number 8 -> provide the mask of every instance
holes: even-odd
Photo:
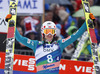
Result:
[[[48,59],[46,60],[50,63],[54,61],[53,60],[52,55],[47,55],[47,56]]]

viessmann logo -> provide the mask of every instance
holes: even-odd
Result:
[[[18,55],[14,55],[14,59],[13,64],[14,65],[13,70],[18,71],[22,71],[25,72],[23,71],[28,72],[36,72],[36,61],[34,57],[32,56],[28,56]],[[5,55],[4,54],[6,53],[0,53],[1,54],[0,57],[0,69],[5,69],[5,64],[4,59],[5,61]],[[7,64],[11,63],[12,62],[7,62]],[[9,60],[9,58],[6,59]]]
[[[60,64],[59,69],[60,70],[67,71],[69,71],[65,69],[70,69],[75,72],[82,73],[87,73],[85,74],[89,73],[92,74],[90,73],[94,73],[94,67],[84,66],[79,66],[75,65],[71,66],[68,68],[66,67],[69,67],[65,64],[61,65],[63,64]]]
[[[28,70],[31,71],[35,70],[35,65],[36,61],[35,63],[35,58],[30,58],[27,60],[15,59],[13,65],[16,65],[26,67],[24,66],[28,67]]]

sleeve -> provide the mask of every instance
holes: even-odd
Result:
[[[58,40],[58,42],[60,46],[62,53],[63,51],[63,49],[72,43],[76,40],[84,33],[87,28],[86,26],[86,22],[84,22],[84,24],[80,27],[82,28],[78,28],[80,29],[74,34],[73,34],[70,36],[64,39],[60,40]]]
[[[27,38],[20,35],[17,29],[16,28],[15,36],[16,40],[21,43],[30,48],[31,48],[35,53],[38,42],[37,40],[31,40]]]

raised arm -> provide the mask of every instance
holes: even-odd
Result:
[[[35,53],[35,49],[37,45],[38,41],[36,40],[31,40],[27,38],[20,35],[17,29],[16,28],[15,36],[16,40],[21,43],[30,48],[33,50],[34,50]]]
[[[78,28],[80,29],[74,34],[64,39],[58,41],[62,52],[63,50],[63,49],[72,43],[76,40],[84,33],[87,28],[86,26],[86,22],[84,22],[84,24],[80,27],[82,28]]]

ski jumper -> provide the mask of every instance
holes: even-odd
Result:
[[[17,41],[21,42],[21,43],[30,48],[34,51],[35,55],[37,69],[37,73],[35,74],[59,74],[59,68],[61,57],[61,55],[63,51],[63,49],[72,43],[84,33],[86,29],[86,23],[84,23],[80,29],[74,34],[64,39],[58,40],[59,41],[54,41],[54,42],[50,44],[51,43],[45,43],[44,45],[44,41],[32,40],[29,39],[25,37],[21,36],[17,30],[16,28],[16,31],[15,36]]]

